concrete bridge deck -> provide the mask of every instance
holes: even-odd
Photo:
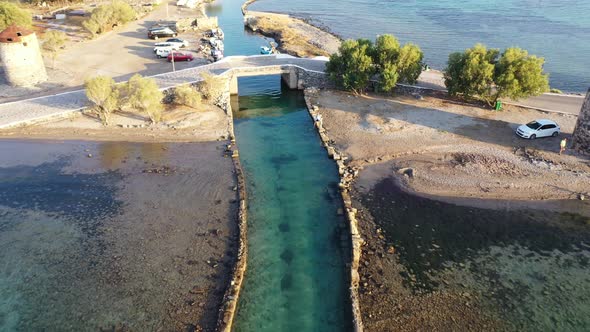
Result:
[[[151,76],[162,90],[182,84],[200,81],[200,73],[209,72],[219,75],[231,75],[230,93],[237,93],[237,82],[236,77],[245,76],[281,74],[287,74],[295,68],[306,72],[323,74],[325,68],[326,58],[320,58],[313,59],[307,58],[298,58],[287,55],[258,55],[254,56],[238,56],[228,57],[221,61],[207,65]],[[56,117],[62,117],[81,110],[89,105],[83,89],[51,95],[0,104],[0,128],[4,128],[28,124],[46,120]],[[563,112],[573,114],[578,114],[584,98],[547,94],[538,97],[532,98],[530,102],[524,101],[520,103],[524,106],[550,111]],[[298,83],[292,79],[288,85],[292,87]]]

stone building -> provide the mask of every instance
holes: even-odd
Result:
[[[573,139],[573,148],[581,152],[586,154],[590,154],[590,89],[589,89],[584,102],[582,108],[580,112],[576,126],[574,130]]]
[[[15,86],[31,86],[47,80],[47,75],[37,38],[35,32],[13,25],[0,32],[0,62],[2,66],[4,76],[9,84]]]

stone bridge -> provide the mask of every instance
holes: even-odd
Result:
[[[232,95],[237,93],[238,86],[237,81],[238,77],[251,76],[273,75],[280,74],[287,85],[293,89],[302,89],[309,86],[324,87],[327,82],[324,71],[326,58],[298,58],[287,55],[258,55],[256,56],[242,56],[228,57],[219,62],[172,72],[151,76],[162,90],[167,90],[182,84],[195,83],[201,80],[201,73],[208,72],[229,78],[229,91]],[[69,92],[0,104],[0,129],[46,121],[55,118],[64,117],[83,110],[89,106],[89,102],[85,95],[85,91],[82,89]]]

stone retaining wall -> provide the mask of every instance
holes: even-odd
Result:
[[[241,165],[239,157],[239,152],[236,145],[233,121],[233,116],[230,101],[229,87],[220,100],[217,106],[221,107],[228,115],[229,121],[230,141],[226,148],[226,153],[231,154],[237,181],[239,205],[238,216],[238,223],[239,235],[237,257],[232,272],[231,280],[226,289],[219,313],[218,321],[216,330],[220,332],[231,332],[239,298],[239,295],[247,266],[247,197],[245,177]]]
[[[573,135],[573,143],[572,148],[584,154],[590,154],[590,89],[589,89],[586,96],[584,103],[581,109]]]
[[[350,284],[349,293],[352,309],[352,323],[354,332],[362,332],[363,328],[358,291],[359,283],[360,279],[358,271],[361,254],[361,247],[364,242],[358,230],[358,224],[356,218],[356,209],[352,207],[352,201],[349,192],[350,185],[358,173],[358,168],[347,166],[346,162],[347,158],[343,156],[331,145],[330,140],[321,121],[316,121],[316,116],[319,114],[317,106],[312,105],[309,96],[309,94],[318,89],[312,87],[305,90],[305,100],[308,110],[325,148],[330,158],[334,159],[337,163],[340,177],[339,187],[345,211],[345,215],[348,222],[351,244],[349,279]]]

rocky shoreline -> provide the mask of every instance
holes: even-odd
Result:
[[[342,39],[320,27],[315,26],[308,21],[288,15],[275,13],[255,11],[251,11],[246,8],[257,0],[249,0],[244,3],[242,10],[244,17],[245,26],[249,29],[262,35],[267,37],[272,38],[278,42],[278,49],[283,52],[292,55],[300,57],[327,56],[336,53]]]

